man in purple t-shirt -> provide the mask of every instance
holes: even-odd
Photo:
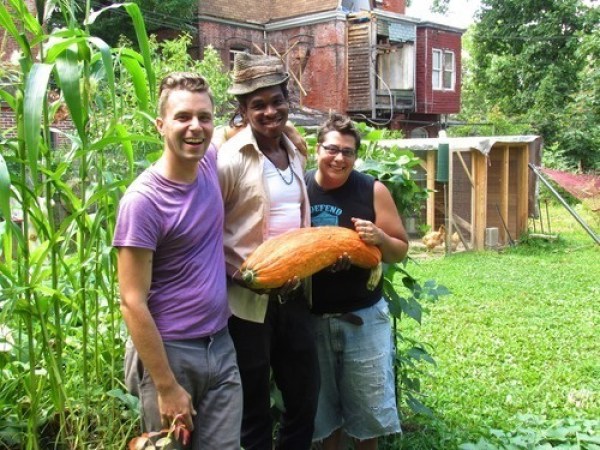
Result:
[[[121,310],[131,337],[125,355],[125,375],[128,388],[139,397],[144,431],[157,431],[178,419],[192,432],[191,448],[239,449],[242,402],[242,392],[235,352],[227,327],[230,314],[227,301],[223,237],[223,208],[216,170],[216,149],[210,143],[213,132],[213,101],[206,81],[196,73],[172,73],[161,82],[157,128],[164,141],[163,156],[134,181],[121,200],[113,245],[118,248],[118,274],[121,296]]]

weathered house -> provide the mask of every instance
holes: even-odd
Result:
[[[419,20],[405,15],[405,0],[308,0],[293,2],[278,0],[260,0],[250,3],[240,0],[201,0],[199,4],[198,24],[200,49],[210,44],[219,51],[226,66],[231,66],[236,52],[279,54],[283,58],[292,75],[291,84],[292,94],[300,106],[324,112],[333,111],[347,113],[357,120],[371,120],[394,129],[402,129],[408,137],[435,137],[445,114],[458,113],[460,106],[461,72],[461,29]]]

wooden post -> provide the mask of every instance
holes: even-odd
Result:
[[[528,223],[528,210],[529,188],[528,177],[529,169],[528,165],[529,161],[529,148],[527,144],[519,145],[517,176],[517,202],[516,211],[517,215],[516,228],[516,236],[512,237],[515,239],[519,239],[520,235],[527,231]]]
[[[426,223],[433,231],[435,227],[435,191],[434,193],[435,186],[436,164],[436,153],[433,151],[428,151],[426,154],[427,190],[429,190],[427,199],[426,216]]]
[[[453,212],[453,151],[451,146],[449,147],[448,164],[448,202],[446,214],[447,214],[446,221],[446,231],[445,248],[447,253],[451,253],[451,246],[450,244],[453,231],[453,222],[452,218]]]
[[[508,145],[502,146],[500,174],[500,202],[499,209],[502,216],[501,223],[503,219],[510,231],[509,212],[509,158],[510,154]],[[500,228],[500,239],[503,245],[506,245],[508,241],[508,237],[505,229],[502,225]]]
[[[477,150],[472,150],[472,170],[475,184],[474,185],[472,208],[472,219],[473,225],[472,242],[474,250],[482,250],[484,246],[485,231],[487,220],[487,157]]]

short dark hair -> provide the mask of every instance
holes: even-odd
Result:
[[[206,92],[209,96],[211,103],[214,109],[214,99],[208,83],[204,77],[199,74],[190,72],[173,72],[163,78],[160,84],[159,91],[158,112],[161,117],[164,113],[164,109],[169,96],[172,91],[179,90],[201,93]]]
[[[321,126],[318,131],[317,138],[317,142],[320,144],[324,142],[326,134],[332,131],[336,131],[343,135],[349,135],[355,138],[355,148],[356,152],[359,149],[361,140],[360,134],[351,119],[341,114],[333,113]]]
[[[256,89],[258,90],[246,94],[240,95],[236,95],[235,97],[238,102],[238,104],[245,107],[246,106],[247,98],[251,95],[258,91],[259,89]],[[289,101],[289,94],[288,85],[287,81],[284,82],[280,84],[274,86],[280,86],[282,92],[285,99]],[[267,88],[271,86],[267,86],[267,87],[261,89],[266,89]]]

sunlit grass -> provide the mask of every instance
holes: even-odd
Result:
[[[406,417],[407,429],[418,431],[406,433],[402,448],[455,448],[460,442],[474,441],[491,428],[511,431],[517,427],[517,414],[527,413],[552,419],[579,418],[597,419],[600,415],[600,248],[561,206],[550,205],[551,228],[560,236],[555,242],[531,240],[515,248],[496,252],[463,253],[440,259],[433,259],[408,267],[418,279],[432,278],[449,288],[454,293],[431,306],[422,326],[411,330],[417,338],[430,344],[438,366],[424,382],[423,391],[429,396],[424,402],[436,412],[433,419]],[[578,208],[592,227],[594,219],[593,213]]]

